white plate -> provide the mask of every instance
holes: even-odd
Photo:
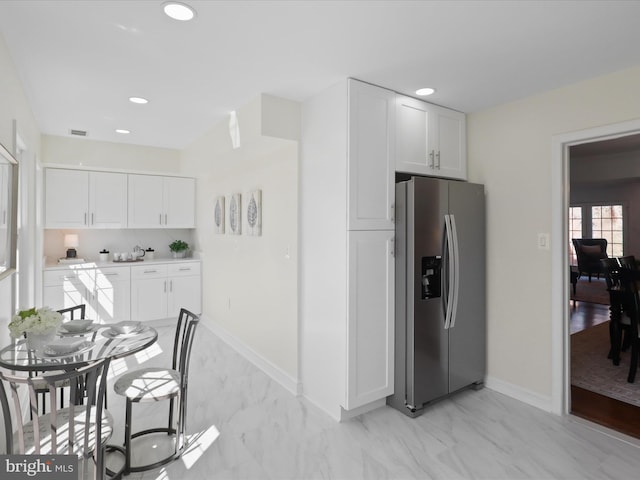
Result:
[[[67,331],[71,333],[81,333],[85,332],[91,328],[94,323],[94,320],[88,319],[75,319],[62,323],[61,327]]]
[[[137,321],[124,321],[111,325],[111,331],[112,331],[118,334],[131,334],[139,332],[143,327],[141,322]]]
[[[138,329],[132,332],[128,333],[119,333],[110,328],[107,329],[102,332],[102,335],[108,338],[114,339],[115,338],[125,338],[132,337],[138,335],[145,330],[145,326],[141,325]]]
[[[76,350],[70,352],[62,353],[58,353],[45,347],[41,353],[41,357],[51,359],[57,359],[69,357],[77,355],[83,354],[92,349],[95,345],[95,343],[88,341],[83,341]]]
[[[96,331],[100,328],[104,326],[99,324],[93,323],[88,329],[81,331],[72,331],[74,332],[69,331],[64,328],[64,324],[61,325],[58,330],[58,334],[62,336],[74,336],[85,335]]]

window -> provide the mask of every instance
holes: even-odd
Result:
[[[571,265],[577,265],[577,260],[574,247],[571,240],[574,238],[583,238],[582,227],[583,224],[582,219],[582,213],[583,207],[570,207],[569,212],[569,257]]]
[[[577,261],[571,239],[576,238],[605,238],[607,241],[607,255],[610,257],[624,256],[624,209],[622,204],[609,204],[607,205],[594,205],[572,206],[569,210],[569,243],[570,261],[571,265],[576,265]]]
[[[601,206],[591,206],[592,228],[592,238],[606,238],[608,243],[607,254],[611,257],[623,256],[623,210],[622,205],[601,205]]]

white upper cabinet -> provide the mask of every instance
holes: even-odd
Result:
[[[393,211],[395,199],[395,167],[393,159],[395,147],[395,130],[394,126],[395,106],[395,92],[354,80],[348,82],[349,109],[348,128],[348,230],[383,230],[394,229]]]
[[[465,114],[397,94],[396,107],[396,155],[395,170],[401,172],[457,179],[467,180],[466,157],[466,119]]]
[[[128,224],[129,228],[195,228],[195,182],[194,178],[170,177],[129,174],[129,191]]]
[[[121,228],[126,227],[127,221],[127,175],[121,173],[99,172],[89,172],[89,226],[93,228]]]
[[[45,172],[45,228],[124,228],[127,223],[127,175],[122,173],[100,172],[66,169],[48,168]]]

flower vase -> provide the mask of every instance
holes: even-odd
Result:
[[[27,345],[30,350],[42,350],[46,344],[51,343],[55,339],[56,335],[56,329],[50,329],[52,330],[41,332],[26,332],[26,341]]]
[[[174,259],[185,258],[186,254],[186,250],[183,250],[179,251],[174,251],[172,252],[173,256]]]

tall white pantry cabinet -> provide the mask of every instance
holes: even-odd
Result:
[[[393,393],[394,235],[394,209],[395,191],[394,138],[395,92],[350,79],[303,104],[303,126],[301,196],[302,244],[306,246],[303,256],[302,289],[302,381],[305,396],[336,418],[346,417],[360,407],[382,400]]]

